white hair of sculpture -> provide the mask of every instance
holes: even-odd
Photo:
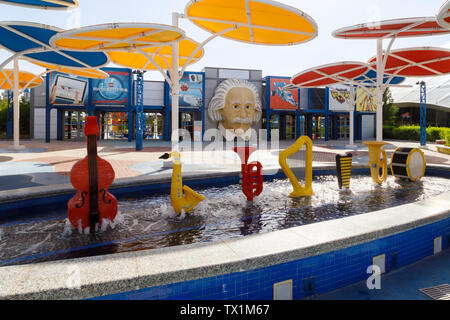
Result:
[[[212,99],[209,105],[208,110],[209,117],[214,121],[220,122],[224,120],[223,116],[219,111],[225,107],[225,101],[227,96],[231,89],[236,88],[246,88],[251,90],[255,98],[255,116],[252,122],[257,122],[261,119],[262,115],[261,103],[258,91],[255,85],[250,82],[246,80],[238,79],[229,79],[224,81],[218,86]]]

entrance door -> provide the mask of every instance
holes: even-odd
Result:
[[[182,112],[180,118],[180,129],[183,129],[189,132],[191,139],[193,139],[194,129],[194,114],[191,112]]]
[[[292,140],[296,138],[296,119],[295,115],[293,115],[289,114],[285,116],[285,136],[286,140]]]
[[[280,115],[276,114],[272,114],[270,117],[271,138],[272,139],[280,139]]]
[[[162,140],[163,138],[163,123],[164,123],[162,114],[160,113],[145,113],[146,123],[146,131],[144,134],[144,139],[151,140]]]
[[[101,129],[101,135],[102,139],[107,140],[121,140],[128,139],[128,113],[124,112],[109,112],[107,113],[102,113],[100,117]]]
[[[307,135],[306,128],[306,118],[303,114],[301,117],[300,115],[300,136],[304,136]]]
[[[321,140],[325,139],[325,119],[327,118],[320,116],[312,116],[312,140]]]
[[[86,113],[77,111],[64,111],[64,131],[63,140],[81,140],[85,138],[84,129],[84,125],[86,117]]]
[[[338,117],[338,138],[341,139],[349,139],[350,133],[350,120],[349,116],[343,115],[342,115]]]
[[[376,137],[376,116],[374,115],[362,115],[361,125],[362,127],[362,139],[371,139]]]

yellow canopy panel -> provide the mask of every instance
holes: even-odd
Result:
[[[19,74],[19,90],[23,89],[26,87],[31,89],[38,86],[42,84],[42,79],[39,77],[29,72],[21,71]],[[0,89],[5,90],[13,90],[14,78],[14,71],[9,69],[0,70]]]
[[[222,36],[229,39],[255,44],[268,45],[293,45],[309,41],[315,38],[318,33],[318,28],[316,22],[309,16],[303,12],[297,9],[274,1],[266,0],[191,0],[185,10],[185,15],[195,24],[209,32],[216,34],[222,32]]]
[[[183,30],[169,25],[137,23],[117,23],[112,24],[107,24],[78,28],[59,33],[52,37],[50,41],[51,46],[62,49],[66,49],[84,51],[96,51],[119,50],[128,49],[134,47],[146,47],[164,44],[170,44],[185,38],[185,34]]]
[[[100,70],[94,69],[73,68],[65,67],[49,64],[33,61],[31,60],[29,61],[44,68],[51,71],[56,71],[70,75],[83,77],[95,79],[105,79],[109,77],[110,76],[106,73]]]
[[[165,46],[153,47],[130,51],[111,51],[107,52],[110,57],[111,61],[119,65],[141,70],[158,70],[154,63],[155,63],[162,69],[166,70],[172,68],[172,46],[166,45]],[[204,51],[197,42],[188,38],[179,42],[179,66],[183,67],[192,54],[192,58],[188,64],[192,64],[200,60],[204,56]]]

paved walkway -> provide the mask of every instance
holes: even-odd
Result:
[[[86,156],[86,147],[85,142],[52,141],[49,145],[43,141],[21,141],[26,149],[17,153],[8,149],[11,142],[3,140],[0,144],[0,191],[44,185],[65,184],[70,183],[70,170],[76,162]],[[99,143],[99,156],[110,162],[115,170],[117,179],[142,176],[164,172],[170,173],[170,170],[163,168],[163,161],[158,159],[162,154],[171,150],[170,142],[150,141],[145,143],[143,152],[135,152],[135,144],[124,141],[104,141]],[[210,172],[240,170],[240,161],[237,155],[228,147],[221,146],[213,148],[210,143],[203,143],[203,150],[188,150],[183,152],[183,171]],[[335,163],[335,155],[352,151],[355,163],[362,164],[368,164],[368,156],[367,147],[358,142],[356,149],[349,149],[345,147],[346,141],[315,141],[313,159],[315,164]],[[281,141],[279,146],[272,146],[272,150],[262,146],[261,150],[252,155],[251,161],[259,161],[263,164],[266,175],[279,168],[278,159],[279,152],[290,145],[295,141]],[[438,153],[434,145],[429,145],[428,149],[423,150],[427,158],[427,163],[450,165],[450,156]],[[390,141],[385,148],[388,152],[388,156],[398,147],[418,147],[417,143],[394,141]]]
[[[435,256],[427,258],[409,266],[396,270],[381,277],[381,290],[369,290],[365,281],[319,296],[314,300],[431,300],[431,298],[418,290],[446,284],[450,286],[450,251],[447,250]],[[447,298],[450,301],[450,292]]]

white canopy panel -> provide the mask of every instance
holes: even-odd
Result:
[[[445,75],[447,76],[430,77],[420,79],[414,78],[407,78],[403,85],[411,85],[414,87],[406,88],[399,88],[395,87],[391,88],[392,95],[394,99],[394,103],[420,103],[420,89],[418,84],[415,84],[422,80],[426,82],[427,88],[427,103],[446,108],[450,109],[450,75]]]

